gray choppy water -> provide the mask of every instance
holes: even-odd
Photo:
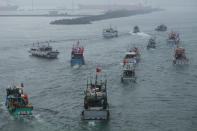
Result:
[[[54,18],[0,18],[0,25],[1,29],[0,36],[0,84],[1,82],[0,94],[1,98],[0,103],[0,129],[13,131],[22,130],[44,131],[49,130],[68,130],[79,131],[96,130],[126,131],[130,130],[139,131],[176,131],[193,131],[197,130],[197,80],[197,56],[196,51],[197,35],[197,24],[196,9],[190,9],[184,10],[180,9],[176,11],[169,10],[124,18],[101,21],[88,25],[64,26],[47,24]],[[111,115],[109,121],[81,121],[80,114],[83,108],[83,92],[85,88],[87,74],[94,71],[97,66],[103,67],[101,68],[108,76],[108,84],[109,100]],[[34,107],[34,120],[15,120],[7,111],[4,105],[3,100],[5,93],[5,89],[9,83],[14,80],[17,83],[24,82],[25,86],[25,92],[28,93],[30,101]],[[175,29],[179,31],[183,41],[182,45],[185,49],[190,60],[190,66],[172,66],[173,46],[167,45],[166,40],[168,32],[159,33],[152,30],[160,23],[165,23],[171,29]],[[138,46],[141,52],[142,56],[141,60],[136,70],[137,78],[137,84],[120,84],[120,73],[121,63],[125,52],[128,46],[134,46]],[[54,40],[51,45],[61,52],[58,59],[54,60],[42,59],[30,56],[27,52],[32,42]],[[70,55],[72,44],[79,39],[81,39],[81,43],[85,45],[85,56],[86,64],[78,69],[70,68]],[[120,32],[120,37],[106,40],[101,37],[102,28],[110,24],[117,27]],[[145,50],[149,36],[145,34],[156,36],[158,44],[156,50]],[[130,35],[129,33],[132,29],[134,25],[139,25],[140,29],[144,32],[144,35]]]

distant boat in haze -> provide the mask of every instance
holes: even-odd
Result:
[[[16,11],[18,8],[18,6],[14,5],[6,5],[4,6],[0,6],[0,11]]]
[[[137,5],[86,5],[80,4],[78,5],[79,9],[92,9],[107,10],[105,9],[109,10],[107,9],[114,10],[125,9],[130,10],[143,9],[147,8],[151,8],[151,6],[146,6],[141,4]]]

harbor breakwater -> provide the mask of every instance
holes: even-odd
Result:
[[[91,24],[92,22],[102,20],[115,18],[126,17],[134,15],[150,13],[154,11],[159,11],[162,9],[152,8],[145,8],[145,9],[129,10],[123,10],[109,11],[103,14],[99,15],[94,15],[81,17],[77,18],[69,19],[63,19],[52,21],[51,20],[50,24],[61,25],[67,25],[84,24]]]

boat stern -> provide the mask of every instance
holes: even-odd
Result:
[[[109,110],[85,110],[83,111],[82,112],[82,118],[85,120],[108,120],[109,118]]]
[[[47,55],[48,58],[58,58],[56,57],[60,54],[59,53],[58,51],[52,51],[54,52],[49,52]]]
[[[72,67],[74,65],[84,65],[85,63],[83,58],[81,59],[71,59],[71,63]]]

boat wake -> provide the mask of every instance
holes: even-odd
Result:
[[[94,121],[89,121],[88,124],[90,126],[95,126],[96,125]]]
[[[72,67],[75,69],[81,68],[80,67],[80,65],[78,64],[76,64]]]
[[[1,102],[0,105],[0,112],[3,111],[7,111],[8,112],[5,105],[5,102]]]
[[[136,35],[144,37],[152,37],[150,35],[143,32],[135,33],[134,34],[132,30],[131,32],[128,32],[132,35]]]

